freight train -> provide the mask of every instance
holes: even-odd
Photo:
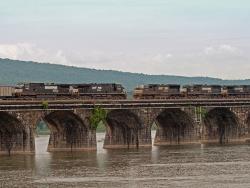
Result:
[[[175,84],[150,84],[146,85],[142,85],[134,89],[133,96],[134,99],[163,99],[194,98],[245,98],[250,97],[250,85],[227,85],[223,86],[219,85],[185,85],[183,86]]]
[[[127,95],[124,88],[121,84],[109,83],[104,83],[100,84],[96,83],[86,84],[66,84],[44,83],[23,83],[16,86],[0,86],[0,99],[13,99],[11,98],[19,99],[72,99],[70,98],[79,99],[126,99]]]
[[[23,83],[16,86],[0,86],[0,99],[4,100],[11,99],[81,99],[85,100],[92,99],[105,99],[120,100],[127,99],[127,94],[124,88],[121,84],[109,83],[72,84],[39,83]],[[219,98],[250,98],[250,85],[223,85],[225,86],[217,85],[186,85],[182,86],[177,84],[149,84],[147,85],[142,85],[134,89],[133,94],[133,98],[137,100],[146,99],[178,99]]]

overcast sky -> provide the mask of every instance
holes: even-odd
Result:
[[[107,69],[154,74],[197,76],[209,76],[234,79],[239,78],[250,78],[250,0],[244,0],[0,0],[0,57],[23,60],[29,60],[102,69]]]

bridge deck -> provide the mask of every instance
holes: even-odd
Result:
[[[48,100],[48,109],[52,110],[54,109],[63,110],[67,110],[79,108],[88,109],[92,109],[97,106],[106,109],[125,109],[148,108],[176,108],[192,106],[217,107],[236,107],[234,106],[250,107],[250,98],[233,98],[235,99],[229,98],[231,99],[181,99],[159,100],[52,100]],[[43,106],[42,104],[43,100],[0,100],[0,111],[15,110],[44,110]]]

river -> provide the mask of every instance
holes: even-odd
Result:
[[[97,152],[90,152],[74,153],[68,152],[50,153],[46,152],[48,140],[48,136],[41,136],[36,139],[36,155],[14,155],[10,157],[6,156],[0,156],[0,187],[95,187],[120,188],[127,187],[131,188],[158,187],[190,187],[194,188],[207,187],[224,187],[228,188],[232,187],[250,187],[250,145],[206,146],[195,145],[195,146],[156,147],[140,149],[124,149],[106,150],[102,148],[104,137],[104,133],[97,133],[98,147]]]

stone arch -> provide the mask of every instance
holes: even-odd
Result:
[[[118,109],[110,111],[107,115],[106,120],[107,127],[106,132],[104,146],[104,148],[127,147],[128,148],[132,146],[133,147],[139,147],[140,139],[140,132],[143,127],[143,124],[137,114],[127,109]]]
[[[230,110],[229,108],[217,107],[216,107],[207,112],[205,116],[203,121],[204,125],[203,132],[203,142],[213,142],[223,144],[223,143],[227,143],[233,140],[238,138],[239,122],[238,118],[235,113]]]
[[[89,135],[89,128],[80,117],[73,112],[71,111],[62,110],[60,111],[55,111],[50,113],[43,117],[43,119],[47,124],[51,132],[49,141],[48,150],[49,151],[54,151],[81,150],[85,149],[90,146],[89,145],[88,139]]]
[[[17,153],[24,152],[28,151],[30,149],[28,147],[30,142],[29,138],[29,131],[21,122],[15,115],[10,114],[6,112],[0,112],[0,152],[3,153],[7,153],[9,154],[9,156],[12,151]]]
[[[173,108],[169,109],[166,109],[162,111],[156,116],[155,121],[157,127],[155,139],[154,145],[176,145],[189,143],[193,143],[198,141],[195,125],[195,124],[192,118],[189,114],[182,110],[178,108]]]

